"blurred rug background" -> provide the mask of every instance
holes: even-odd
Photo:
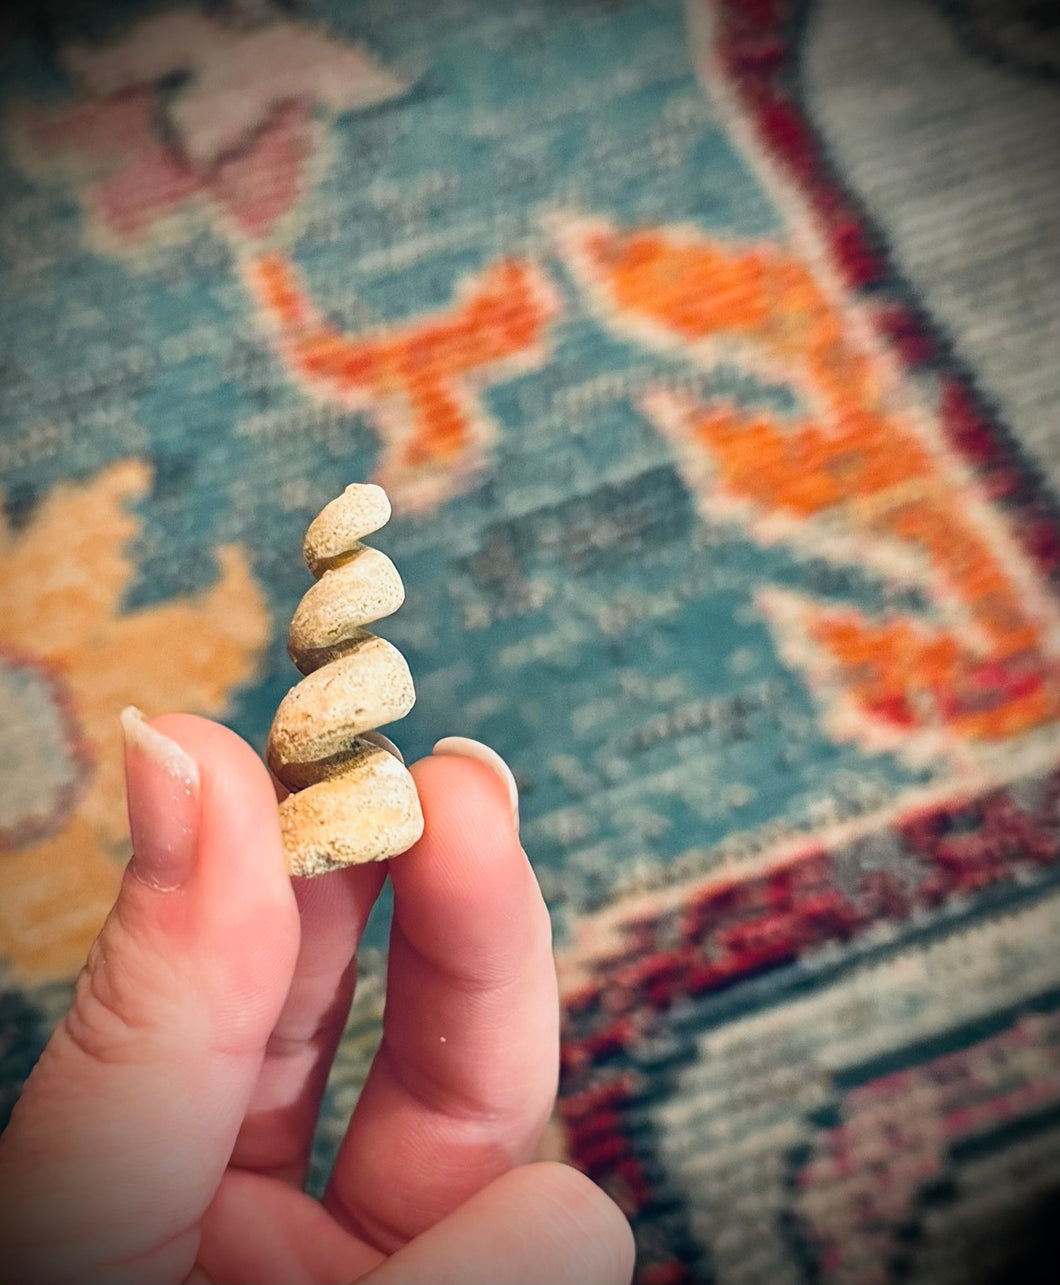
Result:
[[[607,1187],[634,1221],[644,1283],[958,1282],[996,1279],[1032,1250],[1060,1181],[1060,295],[1060,58],[1054,5],[976,0],[461,0],[85,6],[54,0],[0,16],[0,471],[5,482],[0,593],[0,1113],[6,1117],[112,896],[127,852],[117,715],[124,703],[218,716],[260,747],[277,702],[296,676],[283,651],[287,619],[309,580],[297,556],[304,525],[347,481],[374,478],[391,489],[397,515],[378,541],[402,569],[409,602],[383,629],[410,659],[420,702],[394,735],[412,757],[449,732],[481,737],[505,754],[521,780],[525,840],[553,909],[566,1014],[561,1104],[551,1144]],[[318,1147],[316,1177],[324,1173],[378,1030],[385,920],[377,917]]]

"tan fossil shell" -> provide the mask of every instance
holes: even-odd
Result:
[[[422,834],[423,821],[414,781],[402,763],[364,734],[408,714],[416,698],[408,666],[398,650],[363,627],[394,612],[404,601],[404,587],[393,563],[379,551],[361,544],[360,539],[384,526],[392,512],[385,492],[379,486],[355,484],[326,506],[308,528],[303,547],[305,562],[317,580],[295,610],[288,638],[288,654],[306,677],[280,702],[268,739],[267,758],[274,775],[292,792],[280,805],[281,829],[292,875],[316,875],[346,865],[385,859],[407,850]]]

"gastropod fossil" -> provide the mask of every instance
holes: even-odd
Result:
[[[371,739],[372,730],[407,715],[415,701],[414,685],[405,659],[393,645],[363,627],[395,612],[405,599],[402,581],[390,558],[360,541],[387,523],[392,510],[384,490],[372,484],[355,484],[326,506],[308,527],[303,547],[305,562],[317,581],[304,595],[293,617],[288,638],[288,655],[305,676],[280,703],[268,739],[267,758],[271,770],[291,793],[280,805],[281,829],[292,875],[317,875],[342,866],[385,859],[405,851],[421,836],[423,820],[413,778],[399,759]]]

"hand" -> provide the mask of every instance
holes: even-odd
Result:
[[[76,997],[24,1089],[0,1149],[0,1278],[24,1285],[40,1282],[424,1282],[624,1285],[633,1269],[630,1230],[612,1201],[572,1168],[529,1162],[553,1102],[557,1072],[558,1008],[547,911],[518,839],[505,785],[489,768],[468,758],[434,755],[413,767],[427,824],[422,841],[390,866],[395,902],[383,1040],[347,1131],[322,1205],[301,1191],[325,1081],[353,994],[357,943],[386,872],[382,865],[353,868],[310,882],[286,877],[271,779],[250,748],[224,727],[176,714],[152,723],[130,720],[126,764],[134,854],[115,905],[78,981]]]

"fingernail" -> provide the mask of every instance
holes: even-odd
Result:
[[[405,761],[401,752],[396,745],[385,736],[379,732],[374,730],[366,732],[360,734],[360,739],[368,741],[378,746],[394,756],[403,764]]]
[[[519,829],[519,801],[518,788],[513,774],[507,763],[495,750],[484,744],[470,738],[455,736],[444,738],[436,743],[433,749],[433,754],[463,757],[473,759],[483,764],[495,773],[504,783],[510,802],[513,821],[517,833]]]
[[[200,822],[201,792],[197,763],[175,742],[149,725],[139,710],[131,706],[122,711],[121,720],[125,741],[125,764],[130,826],[133,854],[128,869],[144,883],[166,892],[181,886],[193,870]]]

